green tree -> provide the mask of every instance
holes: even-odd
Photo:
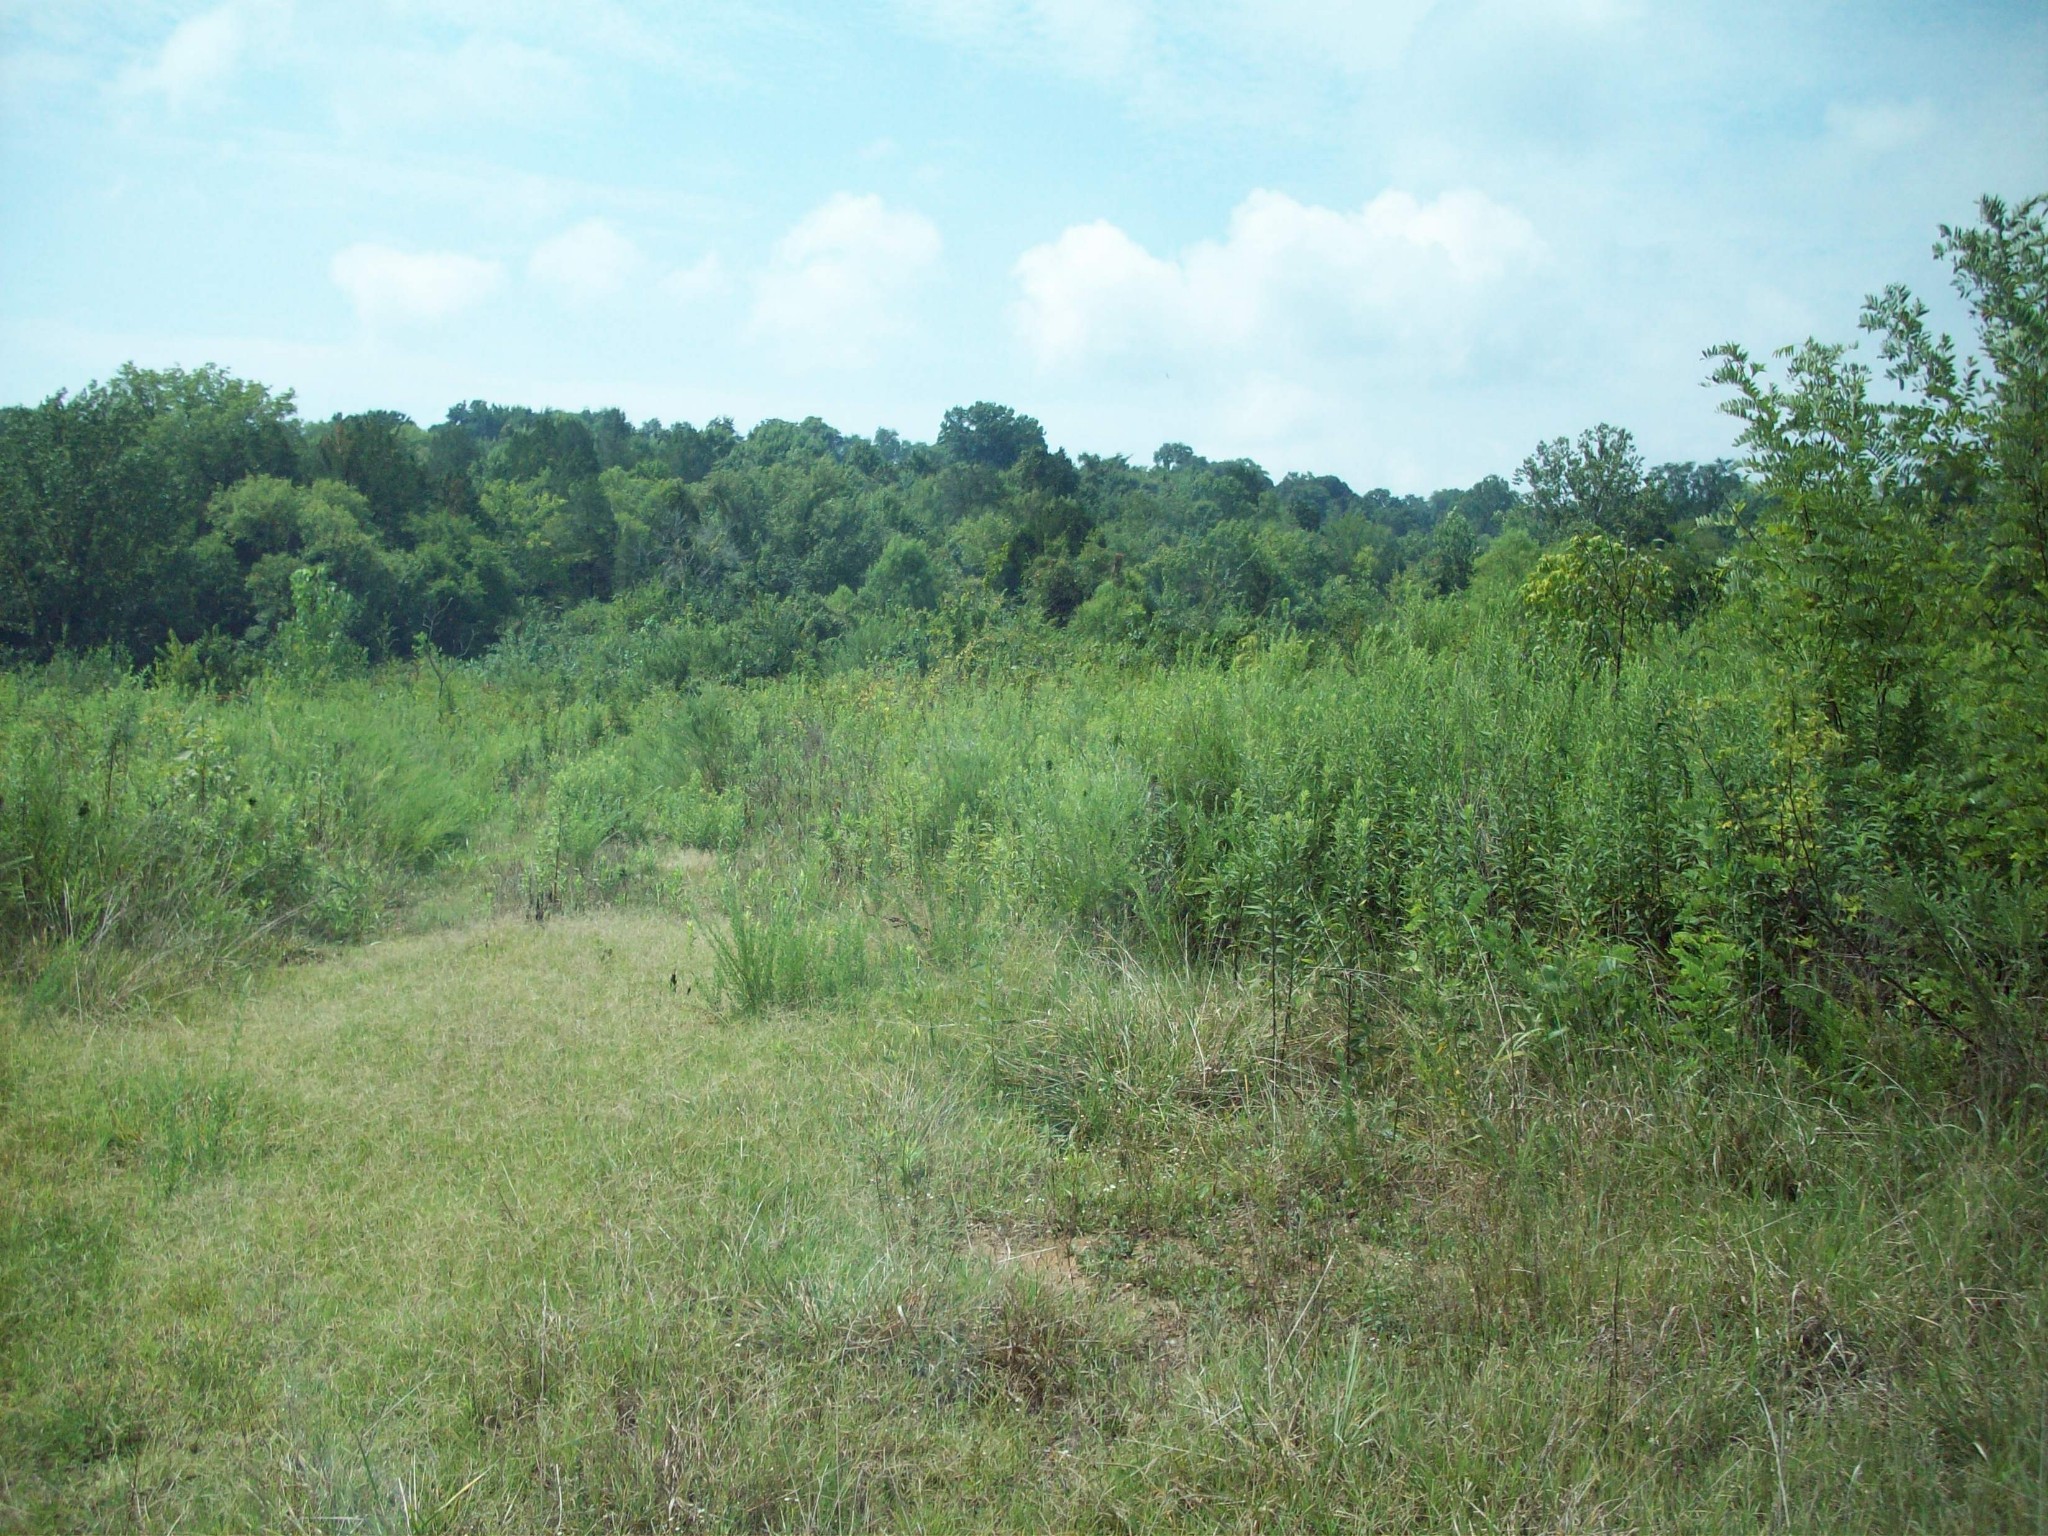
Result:
[[[1462,514],[1477,533],[1491,535],[1500,531],[1502,517],[1518,504],[1518,498],[1508,481],[1497,475],[1488,475],[1472,486],[1457,500],[1456,510]]]
[[[1031,447],[1043,453],[1047,446],[1042,427],[1035,419],[998,404],[982,401],[969,406],[949,408],[942,420],[936,444],[941,452],[960,462],[980,464],[998,471],[1010,468]]]
[[[1734,392],[1724,407],[1744,422],[1741,439],[1772,500],[1731,561],[1732,587],[1749,628],[1794,684],[1808,691],[1849,755],[1903,771],[1922,755],[1955,589],[1949,510],[1926,478],[1910,469],[1919,427],[1871,397],[1868,368],[1850,360],[1844,347],[1811,342],[1782,352],[1786,379],[1780,384],[1738,347],[1720,347],[1714,380]]]
[[[1646,544],[1661,531],[1646,483],[1643,462],[1629,431],[1602,423],[1582,433],[1575,442],[1563,437],[1540,444],[1516,471],[1515,482],[1523,489],[1522,505],[1532,530],[1545,542],[1589,528],[1628,544]]]
[[[218,489],[252,473],[290,474],[294,467],[294,415],[290,394],[277,395],[217,369],[151,371],[125,367],[107,383],[0,413],[0,633],[34,654],[113,643],[146,655],[176,623],[191,628],[212,605],[201,589],[232,577],[218,550],[196,548],[205,503]]]
[[[928,546],[920,539],[900,534],[891,536],[868,573],[861,595],[870,606],[883,610],[902,609],[923,612],[938,607],[939,595],[937,574]]]
[[[1150,616],[1142,591],[1129,578],[1119,576],[1103,581],[1092,595],[1075,610],[1071,619],[1071,627],[1080,637],[1111,645],[1135,644],[1143,639]]]
[[[528,480],[491,480],[484,485],[480,498],[485,525],[508,553],[508,562],[520,591],[531,593],[555,593],[565,588],[569,566],[566,501],[551,489],[545,477]]]
[[[632,472],[616,467],[605,469],[599,477],[599,487],[610,509],[616,536],[611,578],[612,591],[623,591],[664,571],[676,571],[686,560],[686,552],[696,513],[695,505],[683,481],[659,473],[650,466]]]
[[[1952,261],[1957,286],[1978,321],[1978,349],[1990,372],[1979,391],[1947,390],[1947,355],[1919,373],[1932,385],[1939,441],[1968,440],[1984,468],[1980,500],[1970,521],[1966,554],[1972,579],[1971,638],[1961,704],[1972,753],[1971,822],[1998,855],[2036,873],[2048,867],[2048,197],[2035,197],[2014,207],[1992,197],[1983,201],[1977,228],[1944,228],[1936,252]],[[1915,357],[1928,355],[1924,310],[1881,301],[1879,314],[1891,316],[1887,356],[1912,371]]]
[[[1462,591],[1470,582],[1477,550],[1477,536],[1461,511],[1455,508],[1446,514],[1433,533],[1431,557],[1432,571],[1439,593],[1446,594]]]
[[[411,594],[420,632],[439,648],[456,653],[473,653],[493,639],[514,610],[517,584],[502,547],[476,522],[448,511],[430,512],[417,523],[415,547],[396,557],[405,589]]]
[[[1902,775],[1955,757],[1962,799],[1951,808],[1995,860],[2032,869],[2048,866],[2048,201],[2037,197],[2015,207],[1987,197],[1976,228],[1943,228],[1936,253],[1948,257],[1977,326],[1978,363],[1963,361],[1953,340],[1930,330],[1925,306],[1897,285],[1868,301],[1861,325],[1877,338],[1894,397],[1874,398],[1869,370],[1840,347],[1811,342],[1781,351],[1783,382],[1734,344],[1714,349],[1715,380],[1733,392],[1724,407],[1743,422],[1741,441],[1768,500],[1732,565],[1751,625],[1792,686],[1812,692],[1837,737],[1840,758],[1885,770],[1888,797],[1926,802],[1931,786]]]
[[[270,652],[271,665],[281,675],[300,684],[316,684],[360,673],[366,661],[364,650],[348,636],[356,606],[348,593],[314,569],[301,566],[291,574],[292,615],[279,627]]]
[[[375,410],[334,418],[316,432],[310,448],[315,473],[343,481],[366,499],[372,524],[387,543],[398,546],[411,544],[411,524],[432,502],[432,484],[426,464],[426,437],[404,413]]]
[[[1600,532],[1585,532],[1572,536],[1565,544],[1542,555],[1522,586],[1522,602],[1541,628],[1592,661],[1618,671],[1627,652],[1638,645],[1668,609],[1671,595],[1669,573],[1660,561]]]
[[[36,407],[10,409],[0,423],[0,619],[14,642],[37,655],[123,638],[146,601],[145,570],[177,545],[182,530],[175,500],[145,445],[146,420],[133,403],[95,385],[70,400],[60,393]]]
[[[352,596],[356,637],[381,652],[389,636],[405,632],[407,615],[402,577],[371,524],[370,507],[364,495],[334,479],[303,486],[268,475],[253,475],[216,494],[207,511],[209,530],[202,541],[221,540],[243,569],[243,602],[222,612],[235,623],[273,629],[293,612],[292,579],[301,566],[315,566]]]

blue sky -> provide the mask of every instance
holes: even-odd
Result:
[[[1510,470],[1537,440],[1606,419],[1632,428],[1652,459],[1725,455],[1731,428],[1703,385],[1702,348],[1850,336],[1862,294],[1903,278],[1955,318],[1929,248],[1939,222],[1968,220],[1979,194],[2048,191],[2048,9],[2030,5],[1652,4],[1644,0],[1182,0],[851,0],[835,5],[230,0],[216,4],[0,3],[0,401],[30,401],[119,367],[212,362],[296,391],[307,414],[392,405],[430,423],[458,398],[624,408],[637,419],[821,415],[843,429],[931,437],[945,406],[988,397],[1033,413],[1070,449],[1147,456],[1160,441],[1416,491]]]

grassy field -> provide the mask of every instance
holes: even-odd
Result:
[[[2048,1532],[2048,325],[2048,203],[1984,200],[1978,229],[1941,231],[1978,336],[1968,364],[1903,288],[1873,297],[1863,318],[1889,383],[1840,346],[1711,354],[1743,462],[1645,468],[1611,426],[1540,446],[1517,476],[1422,500],[1163,449],[1152,469],[1049,451],[1038,423],[983,401],[928,446],[771,421],[740,435],[472,405],[427,434],[388,412],[298,426],[290,402],[213,370],[119,378],[0,420],[0,518],[14,530],[0,673],[0,1530]]]
[[[1531,1035],[1509,1012],[1448,1027],[1423,989],[1374,1018],[1362,1048],[1332,1013],[1276,1014],[1255,988],[1012,926],[960,966],[913,969],[826,1006],[748,1009],[713,1003],[719,880],[697,860],[670,879],[666,899],[547,918],[465,918],[288,968],[144,1026],[46,1013],[5,1022],[0,1129],[0,1525],[22,1529],[423,1531],[973,1529],[2048,1530],[2048,1372],[2041,1135],[1954,1122],[1874,1088],[1851,1110],[1782,1063],[1708,1075]]]

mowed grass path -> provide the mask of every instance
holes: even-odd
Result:
[[[1536,1069],[1523,1037],[1416,1015],[1387,1021],[1358,1080],[1339,1080],[1327,1030],[1276,1040],[1261,996],[1220,976],[1157,974],[1044,937],[825,1008],[736,1017],[705,1004],[711,946],[683,918],[617,908],[545,923],[501,919],[389,940],[270,975],[181,1019],[0,1018],[0,1529],[157,1531],[1220,1530],[2048,1530],[2048,1308],[2039,1134],[1844,1110],[1782,1073],[1705,1085],[1598,1052]]]
[[[997,1494],[1013,1514],[1030,1510],[1049,1450],[1080,1418],[1052,1414],[1143,1353],[1113,1304],[1037,1293],[1049,1280],[965,1245],[975,1201],[1013,1198],[1041,1140],[959,1089],[917,1024],[887,1017],[716,1018],[702,1001],[707,949],[683,921],[612,911],[539,926],[511,921],[391,941],[276,975],[241,1003],[191,1023],[21,1026],[11,1038],[7,1156],[13,1318],[1,1524],[63,1528],[540,1529],[845,1526],[887,1509],[967,1513]]]

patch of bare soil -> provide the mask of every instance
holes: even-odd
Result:
[[[970,1222],[964,1251],[1001,1271],[1027,1275],[1047,1285],[1117,1300],[1139,1314],[1161,1343],[1177,1343],[1185,1335],[1185,1316],[1179,1304],[1134,1285],[1107,1281],[1087,1268],[1086,1257],[1103,1239],[1091,1234],[1055,1236],[995,1223]]]

